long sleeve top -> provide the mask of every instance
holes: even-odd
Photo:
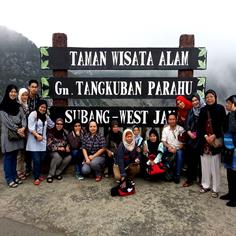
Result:
[[[58,151],[59,146],[60,147],[64,147],[64,148],[68,145],[67,134],[67,133],[64,129],[62,138],[56,138],[53,133],[49,131],[48,133],[47,140],[47,146],[49,151],[53,152]]]
[[[135,159],[140,157],[136,150],[136,146],[133,151],[128,151],[125,147],[122,141],[118,147],[116,154],[116,163],[118,164],[120,171],[121,176],[124,177],[126,176],[125,168],[129,166],[128,165],[132,163],[135,163]]]
[[[9,152],[22,149],[24,148],[24,141],[23,137],[22,139],[12,141],[8,140],[8,129],[10,129],[14,131],[18,131],[16,130],[21,127],[26,127],[26,118],[22,108],[20,107],[19,113],[15,116],[10,115],[7,113],[3,111],[0,111],[2,124],[1,135],[1,145],[2,153]]]
[[[26,149],[28,151],[46,151],[47,139],[47,128],[51,129],[52,128],[54,127],[54,123],[50,118],[48,115],[44,125],[43,126],[43,122],[39,119],[37,119],[37,112],[35,111],[32,112],[31,112],[28,118],[28,136],[27,140]],[[41,141],[37,141],[37,139],[33,136],[32,132],[35,131],[43,136],[43,140]]]

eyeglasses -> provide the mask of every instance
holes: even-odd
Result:
[[[56,125],[63,125],[63,123],[56,123]]]

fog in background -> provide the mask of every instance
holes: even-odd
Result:
[[[194,76],[207,76],[207,88],[211,88],[216,90],[220,101],[224,102],[225,98],[230,95],[236,93],[235,88],[236,68],[235,70],[236,52],[236,31],[234,31],[236,19],[234,1],[208,1],[204,0],[194,1],[181,0],[177,1],[165,0],[167,1],[152,0],[141,1],[123,0],[119,1],[107,0],[93,1],[89,0],[85,1],[76,0],[64,1],[60,0],[56,1],[36,0],[32,1],[28,0],[8,0],[1,3],[0,24],[20,33],[36,44],[37,47],[44,46],[51,46],[52,42],[52,34],[58,32],[67,34],[68,38],[68,46],[75,47],[179,47],[179,38],[181,34],[195,34],[195,47],[206,47],[208,52],[206,71],[195,71]],[[91,72],[79,71],[78,75],[98,76],[101,74],[107,76],[160,76],[164,75],[173,76],[177,76],[177,71],[166,72],[154,71],[112,71],[100,72],[89,74]],[[144,100],[145,104],[149,102]]]

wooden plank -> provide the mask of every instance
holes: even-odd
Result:
[[[66,47],[62,48],[50,47],[45,47],[40,49],[41,55],[41,69],[80,70],[181,70],[202,70],[206,69],[206,59],[207,53],[205,48],[190,48],[192,47],[184,48],[78,48]]]
[[[189,97],[198,90],[202,90],[205,85],[206,78],[202,77],[184,78],[180,79],[171,77],[127,77],[105,77],[94,77],[90,78],[86,77],[76,78],[41,78],[41,87],[43,91],[48,91],[42,93],[44,97],[48,96],[53,99],[58,98],[88,99],[98,99],[100,98],[105,99],[109,98],[110,99],[174,99],[176,96],[181,95]]]

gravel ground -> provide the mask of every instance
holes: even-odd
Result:
[[[7,219],[12,223],[35,227],[45,233],[50,232],[58,232],[58,235],[123,235],[146,235],[150,236],[155,235],[214,235],[231,236],[235,234],[236,230],[236,208],[230,208],[225,206],[225,201],[218,199],[213,199],[209,192],[204,194],[199,194],[199,188],[196,184],[188,188],[182,188],[183,178],[181,184],[177,184],[161,181],[147,181],[137,178],[136,183],[136,194],[126,197],[110,197],[110,190],[114,183],[114,179],[104,179],[97,184],[92,178],[81,181],[76,180],[71,173],[67,173],[61,181],[55,181],[51,184],[44,182],[39,186],[34,186],[32,182],[32,178],[25,180],[23,184],[15,189],[10,189],[5,183],[2,164],[0,164],[1,175],[0,180],[0,218]],[[222,185],[221,195],[227,191],[226,174],[222,166]],[[25,235],[20,232],[19,235]]]

